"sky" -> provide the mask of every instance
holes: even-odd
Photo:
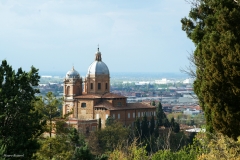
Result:
[[[188,16],[191,6],[184,0],[152,0],[150,1],[140,0],[64,0],[0,0],[0,60],[6,60],[15,70],[20,67],[29,72],[31,66],[38,68],[40,72],[66,72],[74,66],[77,71],[86,73],[89,66],[94,60],[98,45],[102,54],[102,61],[107,64],[110,72],[140,72],[144,72],[148,73],[152,72],[177,73],[183,68],[189,64],[187,57],[195,48],[191,40],[187,38],[186,34],[181,28],[181,18]]]

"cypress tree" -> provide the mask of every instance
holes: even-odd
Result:
[[[156,113],[157,123],[158,126],[162,126],[163,124],[163,120],[162,122],[163,118],[163,114],[164,114],[161,103],[159,102],[156,109]]]
[[[99,118],[98,125],[98,130],[101,130],[101,118]]]
[[[213,132],[214,131],[220,132],[236,140],[240,133],[240,64],[240,18],[240,6],[236,4],[233,0],[220,0],[216,1],[204,0],[199,0],[192,7],[189,13],[189,17],[181,19],[182,29],[186,32],[188,37],[193,41],[196,47],[193,61],[196,66],[196,79],[194,83],[194,90],[198,97],[200,102],[200,104],[204,111],[207,125],[207,131]]]
[[[141,130],[139,117],[138,119],[137,117],[134,123],[134,131],[135,137],[139,138],[140,136],[141,138]]]
[[[152,115],[150,123],[150,127],[149,129],[151,136],[153,134],[155,127],[155,120],[153,115]]]
[[[148,127],[149,122],[148,122],[146,114],[144,114],[141,124],[142,138],[148,137],[149,133],[149,125]]]
[[[156,105],[155,101],[152,101],[151,105],[154,106]]]
[[[162,108],[162,104],[159,102],[157,107],[156,110],[157,124],[157,126],[162,126],[169,127],[169,122],[166,115],[163,110]]]

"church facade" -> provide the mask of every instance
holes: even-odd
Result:
[[[64,80],[64,89],[63,115],[72,112],[72,113],[69,117],[68,123],[80,130],[91,131],[96,130],[97,124],[100,117],[101,119],[102,127],[105,127],[105,122],[109,116],[121,122],[126,126],[133,126],[134,121],[137,117],[141,118],[145,115],[150,118],[151,116],[156,114],[156,107],[152,106],[148,103],[127,103],[127,97],[111,93],[110,90],[110,74],[109,70],[107,66],[102,60],[101,53],[98,47],[98,50],[95,55],[95,60],[89,67],[85,78],[83,79],[77,71],[73,68],[69,71],[68,71]]]

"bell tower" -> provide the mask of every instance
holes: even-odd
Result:
[[[76,111],[75,107],[78,107],[75,105],[75,101],[74,97],[77,96],[82,95],[82,78],[81,78],[79,73],[73,68],[69,71],[68,71],[64,80],[63,94],[64,98],[63,111],[63,115],[64,115],[74,110],[74,112]],[[74,117],[74,115],[69,116],[72,117]]]

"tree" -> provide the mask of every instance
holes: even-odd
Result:
[[[0,160],[5,160],[4,156],[5,152],[5,146],[3,145],[2,144],[0,140],[0,158],[1,156]]]
[[[30,72],[25,72],[20,67],[16,73],[9,64],[8,65],[6,60],[3,60],[0,69],[0,139],[2,143],[5,147],[5,154],[13,155],[14,154],[24,154],[24,159],[31,159],[32,154],[39,148],[37,141],[37,137],[43,133],[43,128],[44,122],[40,122],[42,117],[34,108],[33,103],[36,99],[35,94],[40,92],[35,88],[37,86],[40,78],[38,74],[38,70],[32,66]]]
[[[59,119],[55,121],[55,125],[56,131],[55,130],[56,135],[60,135],[58,136],[62,135],[65,135],[69,133],[69,128],[66,127],[66,123],[65,119]]]
[[[144,115],[141,123],[141,126],[142,138],[147,138],[149,134],[149,130],[147,117],[145,113]]]
[[[157,124],[158,126],[162,126],[169,127],[169,122],[167,117],[162,108],[162,104],[159,102],[156,109]]]
[[[178,133],[180,131],[180,127],[178,123],[176,122],[175,121],[173,116],[171,119],[171,120],[170,124],[172,128],[172,130],[176,133]]]
[[[45,97],[42,97],[40,96],[38,101],[35,102],[35,106],[38,111],[43,115],[43,120],[48,122],[47,129],[47,130],[49,133],[50,138],[52,134],[53,127],[52,123],[54,119],[55,118],[60,116],[60,112],[58,108],[59,103],[60,105],[60,100],[55,97],[52,92],[48,92]]]
[[[94,157],[91,153],[89,148],[87,144],[84,144],[86,145],[80,147],[76,147],[75,151],[73,155],[73,158],[71,159],[76,160],[91,160],[95,159],[92,157]]]
[[[156,105],[155,101],[152,101],[151,105],[154,106]]]
[[[153,134],[155,127],[155,120],[153,115],[152,115],[150,123],[150,127],[149,129],[151,136]]]
[[[80,139],[79,134],[76,128],[72,128],[71,127],[70,132],[68,135],[70,139],[70,143],[74,145],[74,146],[78,146],[79,145],[79,141]]]
[[[101,125],[102,121],[101,123],[101,118],[99,118],[98,123],[98,130],[101,130]]]
[[[162,126],[163,124],[162,120],[163,120],[164,115],[162,114],[164,114],[161,103],[159,102],[156,109],[156,114],[157,122],[157,126]]]
[[[235,139],[235,141],[240,134],[240,107],[239,109],[240,101],[240,85],[239,81],[240,73],[240,31],[239,33],[240,25],[239,21],[240,19],[240,6],[236,4],[233,0],[221,0],[217,1],[203,0],[198,0],[192,7],[189,13],[189,18],[184,18],[181,20],[182,28],[187,34],[188,38],[192,40],[196,47],[194,54],[194,60],[196,67],[196,79],[194,83],[194,90],[198,97],[200,102],[200,104],[204,111],[207,125],[207,130],[211,132],[215,130]]]
[[[109,116],[106,121],[106,126],[109,126],[115,123],[115,119],[110,116]]]
[[[104,151],[112,151],[118,144],[122,143],[128,139],[129,131],[129,129],[124,127],[123,127],[122,123],[118,122],[115,122],[115,123],[109,126],[107,126],[103,129],[97,131],[90,135],[91,142],[90,140],[89,142],[89,146],[94,152],[98,152],[99,155],[99,152],[104,153]]]
[[[71,159],[73,154],[74,148],[70,142],[68,141],[68,137],[66,136],[57,136],[53,137],[47,137],[46,139],[40,140],[41,147],[37,152],[35,155],[37,160],[45,160],[50,158],[51,159],[60,159],[69,160]]]
[[[135,137],[140,138],[142,134],[141,131],[141,127],[139,118],[137,117],[134,123],[134,131]]]

